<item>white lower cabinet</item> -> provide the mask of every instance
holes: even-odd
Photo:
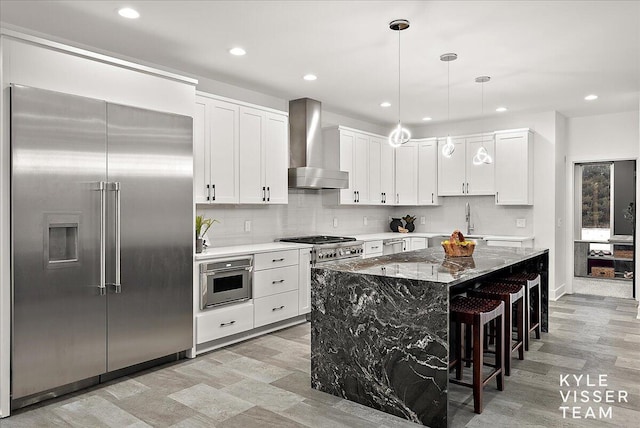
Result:
[[[246,302],[240,304],[225,306],[213,309],[209,309],[196,315],[196,339],[197,343],[203,343],[250,330],[254,327],[254,305],[250,302]]]
[[[383,240],[376,240],[374,241],[368,241],[364,243],[364,258],[368,258],[383,255]]]
[[[245,256],[253,256],[252,299],[246,302],[233,303],[204,310],[196,310],[195,320],[197,353],[200,353],[264,333],[264,328],[258,331],[254,329],[265,326],[270,331],[304,321],[303,315],[311,312],[311,248],[297,248],[250,254]],[[216,260],[216,259],[199,261],[194,267],[195,272],[199,272],[199,264]],[[200,293],[199,275],[196,275],[195,292]],[[285,320],[272,328],[267,325]],[[206,342],[218,341],[210,344]]]
[[[281,321],[298,315],[298,290],[293,290],[260,298],[254,299],[254,327],[259,327],[279,321]]]
[[[298,265],[286,267],[256,271],[253,278],[253,296],[255,299],[283,292],[297,290],[298,288]]]
[[[299,250],[293,249],[293,250],[259,253],[254,255],[254,271],[258,271],[268,269],[286,266],[298,265]]]
[[[306,314],[311,312],[311,249],[307,248],[299,250],[299,269],[298,296],[299,300],[298,307],[298,314],[301,315]]]

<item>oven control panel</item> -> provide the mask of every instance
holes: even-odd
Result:
[[[329,261],[355,257],[362,256],[364,250],[362,244],[354,245],[343,246],[336,248],[320,248],[316,250],[316,261]]]

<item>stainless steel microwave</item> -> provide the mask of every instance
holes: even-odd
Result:
[[[247,300],[252,297],[252,280],[253,260],[253,256],[244,256],[240,258],[220,260],[200,264],[200,283],[201,289],[200,308],[204,309],[219,305],[235,302]]]

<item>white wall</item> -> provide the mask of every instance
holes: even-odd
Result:
[[[147,67],[137,71],[134,64],[126,64],[122,61],[110,62],[109,58],[102,56],[98,59],[91,57],[90,53],[74,49],[65,52],[65,46],[56,45],[54,49],[44,45],[45,41],[27,37],[28,41],[4,33],[0,38],[0,78],[1,82],[0,119],[2,123],[0,141],[1,184],[0,189],[0,416],[9,416],[10,358],[10,225],[9,221],[10,207],[9,181],[10,175],[9,122],[9,83],[15,83],[150,109],[192,116],[195,103],[195,81],[182,79],[178,76],[168,78],[165,72],[157,73]]]
[[[567,225],[565,232],[566,252],[565,250],[566,266],[565,276],[567,283],[567,293],[573,293],[573,269],[574,263],[573,242],[574,238],[573,233],[575,224],[574,207],[575,194],[574,189],[574,171],[576,163],[609,160],[620,160],[637,159],[640,154],[639,143],[640,139],[638,111],[571,118],[567,119],[566,135],[567,141],[567,158],[565,173],[567,178],[565,188],[566,197],[565,208],[567,215]],[[640,184],[636,177],[636,192],[639,192]],[[636,265],[640,264],[636,259]]]
[[[568,279],[566,277],[567,253],[564,249],[568,247],[566,239],[567,218],[570,213],[566,211],[566,166],[567,158],[566,154],[567,150],[567,119],[560,114],[556,114],[555,177],[556,175],[555,198],[555,244],[557,250],[555,256],[556,267],[555,274],[555,279],[556,289],[555,294],[557,299],[567,291],[566,286]]]
[[[557,123],[564,119],[554,111],[541,113],[496,115],[480,120],[466,121],[435,124],[413,129],[414,135],[418,138],[471,134],[486,131],[525,128],[531,129],[534,133],[534,203],[532,207],[521,207],[519,212],[502,211],[501,207],[487,205],[483,210],[485,215],[504,220],[507,225],[515,223],[516,216],[524,216],[528,219],[531,218],[536,247],[549,249],[550,264],[549,269],[549,297],[554,300],[562,294],[563,282],[557,280],[556,270],[565,271],[565,257],[557,255],[559,251],[564,251],[564,247],[558,248],[556,242],[556,215],[562,216],[564,209],[557,210],[555,197],[558,186],[564,188],[564,183],[559,183],[556,177],[556,156],[565,150],[558,147],[564,141],[558,141]],[[447,215],[459,212],[459,201],[453,202],[454,198],[445,198],[443,210]],[[514,234],[522,235],[524,233],[516,232]],[[482,229],[478,233],[485,233]]]

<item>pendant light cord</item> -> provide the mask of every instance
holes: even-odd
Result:
[[[398,123],[400,127],[401,121],[401,50],[400,35],[401,31],[398,31]]]
[[[447,108],[447,121],[449,124],[450,120],[450,62],[452,61],[447,61],[447,95],[448,99]]]

